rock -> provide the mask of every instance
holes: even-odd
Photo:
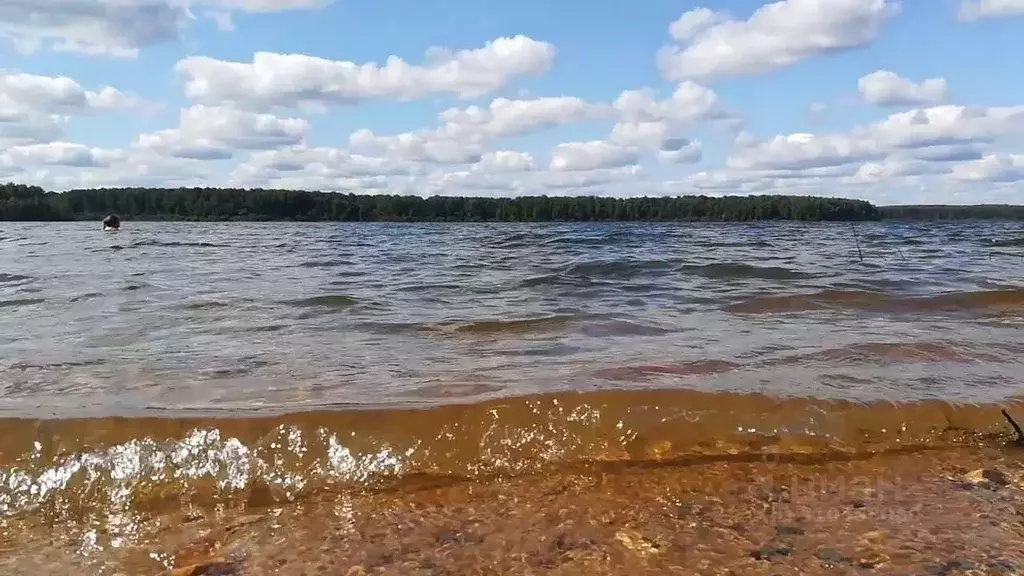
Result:
[[[845,505],[855,509],[861,509],[866,507],[867,503],[864,499],[860,498],[849,498],[843,502]]]
[[[615,533],[615,540],[622,544],[626,548],[644,557],[659,553],[661,546],[650,539],[632,530],[623,530]]]
[[[994,574],[1004,574],[1008,575],[1016,573],[1017,567],[1012,561],[999,559],[1000,560],[993,560],[986,563],[986,567]]]
[[[863,569],[873,569],[883,565],[888,564],[890,560],[889,556],[875,549],[869,549],[858,552],[857,556],[856,565]]]
[[[976,469],[968,473],[963,476],[963,481],[974,486],[994,488],[999,488],[1009,486],[1012,482],[1009,476],[1003,471],[993,468]]]
[[[793,553],[793,548],[787,545],[770,545],[751,551],[750,556],[756,560],[772,561],[776,558],[789,556]]]
[[[169,576],[241,576],[239,564],[236,562],[218,559],[173,569],[170,571]]]
[[[360,565],[356,565],[351,567],[345,572],[345,576],[365,576],[367,573],[364,567]]]
[[[835,549],[829,548],[824,548],[816,551],[814,556],[827,565],[835,567],[839,565],[852,563],[852,559],[844,555]]]
[[[971,572],[978,568],[977,564],[972,561],[963,559],[953,559],[940,564],[931,564],[927,566],[926,570],[929,575],[936,576],[948,576],[956,574]],[[988,568],[993,568],[990,562]]]
[[[776,531],[779,536],[800,536],[805,534],[805,531],[802,527],[794,525],[781,525],[776,527]]]

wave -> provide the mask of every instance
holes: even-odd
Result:
[[[32,281],[33,277],[15,274],[0,273],[0,284],[11,284],[22,283],[28,281]]]
[[[564,330],[572,327],[582,320],[580,316],[564,315],[554,315],[545,317],[521,319],[509,319],[481,320],[456,323],[419,325],[420,330],[457,335],[493,335],[547,332]]]
[[[229,247],[229,245],[206,242],[160,241],[158,240],[140,240],[129,245],[132,247],[202,247]]]
[[[282,303],[297,307],[344,308],[358,304],[358,300],[351,296],[339,294],[327,294],[298,299],[283,301]]]
[[[826,290],[810,294],[760,297],[743,302],[731,304],[726,307],[727,311],[737,314],[770,314],[842,309],[887,313],[977,312],[986,313],[1018,312],[1024,309],[1024,289],[1015,289],[956,292],[920,297],[896,296],[878,292],[851,290]]]
[[[1017,237],[1013,238],[990,238],[982,240],[982,243],[991,247],[1015,247],[1024,246],[1024,237]]]
[[[121,417],[56,420],[0,418],[0,518],[44,512],[49,518],[83,515],[116,507],[158,511],[161,507],[271,504],[299,499],[326,491],[380,489],[430,481],[485,480],[494,476],[538,473],[556,467],[632,465],[653,462],[683,465],[713,461],[823,462],[864,458],[886,451],[924,450],[963,444],[1002,443],[1012,438],[1000,409],[1024,415],[1024,401],[1003,405],[956,405],[942,402],[876,403],[773,398],[756,394],[710,393],[681,390],[647,390],[545,394],[419,409],[409,408],[326,410],[283,414],[234,412],[216,417],[209,413],[186,417]]]
[[[355,264],[352,260],[337,259],[333,260],[311,260],[302,262],[296,265],[297,267],[308,268],[328,268],[353,266]]]
[[[0,308],[8,308],[37,305],[44,303],[46,299],[40,298],[21,298],[23,299],[0,300]]]
[[[821,276],[783,267],[760,266],[731,262],[703,265],[690,265],[682,266],[680,270],[713,279],[755,279],[778,280],[795,280],[815,278]]]

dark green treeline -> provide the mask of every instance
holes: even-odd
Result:
[[[431,197],[345,194],[279,190],[254,190],[207,188],[176,189],[130,188],[73,190],[61,193],[47,192],[40,188],[14,184],[0,185],[0,220],[56,221],[65,220],[98,220],[111,213],[131,220],[254,221],[290,220],[301,221],[748,221],[761,220],[858,221],[886,219],[958,219],[967,218],[1024,219],[1024,206],[903,206],[878,208],[865,201],[804,196],[740,196],[710,197],[700,196],[623,198],[526,196],[515,198]]]
[[[683,220],[711,221],[792,220],[872,220],[878,217],[877,209],[868,202],[854,200],[795,196],[739,196],[715,198],[701,196],[644,198],[562,197],[533,196],[513,198],[433,197],[343,194],[280,190],[202,189],[159,189],[135,188],[74,190],[62,193],[48,193],[39,188],[8,184],[0,188],[0,220],[67,220],[98,219],[112,213],[130,220],[180,220],[415,221],[660,221]]]

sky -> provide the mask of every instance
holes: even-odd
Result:
[[[547,195],[653,196],[751,194],[807,194],[865,199],[878,204],[1024,202],[1024,0],[739,0],[699,3],[663,0],[623,1],[343,0],[3,0],[0,4],[0,180],[37,185],[49,190],[120,186],[281,188],[361,193],[494,196]]]

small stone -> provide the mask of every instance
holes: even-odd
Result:
[[[1010,486],[1011,480],[1005,472],[992,468],[978,469],[970,472],[964,475],[963,480],[968,483],[975,486],[984,486],[996,488]]]
[[[770,545],[751,551],[750,556],[756,560],[772,561],[776,558],[783,557],[787,557],[791,555],[793,551],[792,547],[785,545]]]
[[[794,525],[782,525],[776,527],[777,534],[781,536],[800,536],[805,534],[805,531],[802,527]]]
[[[814,556],[827,565],[834,566],[852,563],[852,559],[844,555],[835,549],[829,548],[824,548],[816,551]]]
[[[890,560],[888,556],[883,553],[873,550],[869,550],[858,555],[857,566],[863,569],[872,569],[887,564]]]
[[[212,561],[195,564],[174,569],[170,571],[169,576],[237,576],[241,574],[238,563],[221,560],[212,560]]]
[[[976,564],[970,560],[958,559],[954,559],[940,564],[931,564],[926,569],[928,573],[934,576],[948,576],[954,574],[973,571],[977,568]]]
[[[1017,568],[1016,564],[1008,560],[997,559],[986,563],[986,567],[994,573],[997,574],[1013,574],[1016,572]]]
[[[355,565],[346,570],[345,576],[365,576],[367,573],[364,567],[360,565]]]
[[[843,502],[848,506],[849,506],[855,509],[861,509],[866,507],[867,505],[866,501],[860,498],[852,498]]]
[[[659,553],[661,548],[657,543],[633,530],[623,530],[615,533],[615,539],[626,548],[644,557]]]

